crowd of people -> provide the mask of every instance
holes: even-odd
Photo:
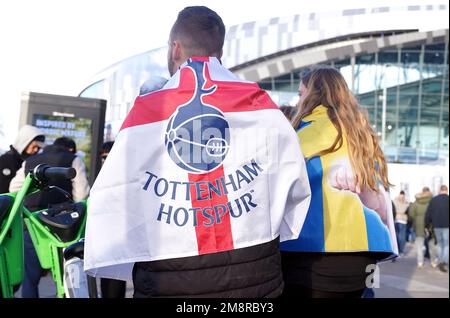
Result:
[[[424,262],[426,258],[429,259],[431,266],[443,272],[448,272],[449,224],[449,204],[448,187],[445,185],[441,185],[438,194],[434,196],[429,187],[425,186],[420,193],[415,194],[415,202],[409,202],[406,197],[405,191],[401,190],[399,194],[393,201],[395,208],[395,223],[399,253],[400,257],[404,256],[406,252],[405,244],[409,242],[415,245],[417,260],[417,266],[419,269],[424,268]]]
[[[75,141],[70,138],[62,136],[55,139],[52,144],[45,145],[45,135],[39,128],[29,125],[24,125],[19,131],[16,140],[8,152],[0,156],[0,168],[2,172],[0,176],[0,193],[18,192],[25,181],[26,174],[40,164],[46,164],[56,167],[73,167],[76,172],[75,178],[69,181],[61,180],[51,180],[48,186],[56,186],[70,194],[74,202],[82,201],[88,197],[90,188],[88,181],[85,164],[81,157],[77,155],[77,149]],[[21,297],[26,298],[39,298],[39,282],[46,271],[42,269],[28,230],[24,226],[24,276],[21,286]],[[49,206],[65,202],[67,199],[63,193],[58,191],[45,191],[28,195],[24,202],[27,209],[32,212],[48,208]],[[105,298],[112,298],[120,296],[125,297],[125,282],[120,282],[120,291],[114,284],[102,281],[101,290]],[[113,142],[106,142],[102,145],[99,156],[103,163],[112,147]]]
[[[266,205],[248,200],[243,202],[255,208],[262,217],[252,223],[244,223],[244,217],[231,220],[223,218],[232,228],[232,235],[213,225],[218,234],[196,231],[197,245],[206,244],[209,249],[193,251],[180,242],[187,237],[177,237],[181,232],[172,236],[181,247],[174,254],[166,253],[160,246],[152,251],[135,231],[143,231],[148,240],[157,242],[164,231],[174,231],[182,228],[157,221],[154,226],[160,230],[149,233],[146,222],[154,222],[147,219],[113,224],[115,231],[104,234],[94,229],[111,225],[96,222],[99,214],[112,207],[112,213],[138,213],[119,203],[122,194],[127,201],[143,186],[138,184],[135,192],[131,184],[139,183],[134,175],[128,185],[115,170],[120,158],[135,156],[132,152],[120,152],[131,147],[125,136],[113,146],[113,142],[104,143],[99,155],[106,173],[100,174],[91,194],[84,163],[77,155],[75,141],[62,136],[44,148],[45,135],[35,127],[26,125],[20,130],[16,141],[8,152],[0,157],[0,193],[19,191],[28,170],[41,163],[75,168],[77,175],[71,182],[58,181],[58,186],[72,194],[74,200],[82,200],[92,195],[86,238],[86,257],[94,274],[105,264],[111,274],[99,275],[102,279],[101,288],[104,297],[125,298],[126,284],[122,275],[130,259],[135,260],[129,270],[133,281],[135,297],[262,297],[361,298],[367,289],[368,265],[405,255],[409,228],[414,229],[418,268],[424,267],[425,245],[429,245],[431,264],[443,271],[448,271],[448,189],[444,184],[435,198],[426,186],[411,204],[402,190],[391,204],[387,166],[378,138],[357,100],[348,87],[342,74],[332,67],[317,65],[300,74],[299,101],[296,107],[282,106],[279,111],[263,90],[242,84],[228,86],[221,97],[232,111],[239,106],[238,95],[242,97],[249,91],[248,103],[254,107],[252,117],[241,121],[237,114],[233,124],[243,129],[247,123],[265,127],[267,123],[258,111],[270,112],[272,121],[283,124],[284,151],[295,154],[294,165],[282,162],[278,168],[289,177],[289,184],[274,186],[276,176],[256,179],[258,165],[252,165],[255,178],[263,190],[256,200],[266,197],[272,199]],[[203,102],[214,89],[214,72],[221,72],[220,80],[229,77],[221,83],[239,81],[220,64],[225,31],[220,15],[206,7],[186,7],[179,14],[169,36],[168,67],[172,78],[157,89],[170,89],[174,99],[182,95],[185,103],[186,79],[189,71],[196,72],[199,98],[195,100],[205,109]],[[42,272],[29,235],[25,234],[25,276],[22,286],[22,297],[39,297],[38,286]],[[131,127],[151,123],[155,112],[153,102],[164,100],[145,91],[127,118],[119,135],[129,133]],[[26,205],[30,210],[40,210],[63,199],[47,193],[27,200]],[[164,155],[159,149],[141,155],[150,162],[144,169],[156,168],[164,172],[176,170],[157,160]],[[189,202],[192,206],[202,200],[200,188],[202,182],[212,182],[211,174],[189,173],[189,182],[197,187],[198,197]],[[140,255],[122,256],[132,253],[114,245],[113,235],[122,235],[140,250]],[[105,191],[112,191],[111,200],[101,212],[97,204]],[[101,243],[102,250],[115,254],[98,261],[92,251]],[[213,126],[222,113],[210,110],[216,119],[202,122]],[[222,199],[211,192],[209,206]],[[230,238],[227,244],[217,247],[228,234]],[[216,211],[216,221],[220,224],[223,216]],[[165,145],[171,142],[169,133]],[[254,217],[250,211],[245,217]]]

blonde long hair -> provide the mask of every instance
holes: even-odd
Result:
[[[303,118],[311,113],[317,106],[321,105],[327,108],[327,113],[338,133],[336,138],[330,147],[316,153],[310,157],[319,156],[336,151],[342,147],[344,141],[342,133],[345,133],[349,150],[349,156],[355,179],[361,190],[370,189],[378,192],[378,180],[382,183],[386,191],[390,185],[387,175],[387,165],[377,136],[370,125],[367,117],[359,105],[355,97],[349,89],[344,78],[338,70],[328,66],[316,66],[301,76],[301,81],[307,89],[307,94],[299,107],[299,111],[291,122],[295,128],[299,127]]]

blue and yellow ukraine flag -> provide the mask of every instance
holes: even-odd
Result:
[[[342,147],[336,151],[325,155],[312,157],[306,164],[312,194],[310,206],[301,232],[298,239],[281,243],[281,251],[311,252],[354,252],[359,251],[395,253],[392,247],[389,230],[376,212],[364,206],[356,193],[335,189],[326,180],[331,167],[338,161],[348,156],[348,148],[345,136]],[[337,131],[327,114],[327,109],[323,106],[317,106],[312,113],[304,118],[297,132],[303,153],[306,159],[322,150],[329,148],[333,143],[337,135]]]

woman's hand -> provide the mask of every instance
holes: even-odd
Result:
[[[346,190],[358,194],[359,197],[364,206],[377,212],[384,224],[387,224],[387,206],[386,191],[381,186],[378,192],[368,189],[362,190],[357,182],[352,170],[348,157],[340,160],[335,161],[330,168],[328,175],[328,183],[334,188],[340,190]]]

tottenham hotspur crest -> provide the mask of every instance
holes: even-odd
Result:
[[[172,115],[169,120],[165,135],[165,144],[169,155],[174,162],[181,168],[191,173],[196,173],[200,174],[209,172],[219,167],[225,158],[229,149],[229,126],[222,112],[217,107],[203,103],[203,97],[213,93],[217,89],[217,85],[212,86],[211,88],[205,89],[206,83],[205,72],[205,63],[197,61],[190,61],[186,67],[194,73],[195,83],[195,87],[193,96],[187,103],[180,105]]]

